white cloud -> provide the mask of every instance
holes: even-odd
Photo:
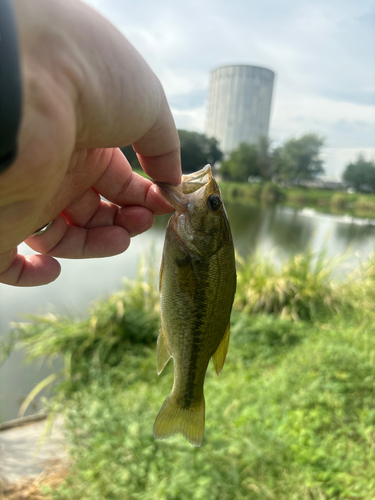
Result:
[[[223,64],[248,63],[267,67],[275,71],[276,77],[270,136],[278,141],[313,131],[325,136],[332,153],[326,157],[336,172],[338,162],[346,163],[350,150],[375,147],[375,65],[373,51],[375,44],[375,14],[372,0],[357,2],[350,0],[288,0],[281,2],[274,0],[230,0],[192,0],[187,2],[139,0],[135,2],[114,0],[89,0],[124,33],[140,52],[162,81],[173,110],[177,126],[203,132],[205,120],[204,102],[208,87],[210,69]]]

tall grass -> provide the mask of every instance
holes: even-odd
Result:
[[[252,314],[257,313],[278,315],[297,321],[301,319],[311,321],[337,313],[342,309],[343,299],[333,278],[333,271],[337,263],[334,259],[327,259],[324,252],[314,253],[310,251],[292,257],[279,267],[266,258],[259,255],[251,255],[245,260],[238,256],[238,283],[234,306],[237,310]]]
[[[63,369],[43,379],[29,394],[20,410],[21,416],[35,397],[50,384],[58,382],[56,400],[50,404],[50,409],[56,408],[61,410],[70,394],[81,384],[87,382],[91,377],[107,368],[117,366],[130,348],[136,349],[140,346],[154,345],[157,337],[160,318],[158,282],[158,272],[155,266],[153,255],[147,263],[145,256],[140,259],[137,277],[135,281],[125,280],[123,289],[110,296],[107,300],[94,303],[89,310],[87,319],[77,320],[61,315],[48,314],[43,316],[28,316],[28,322],[15,324],[12,331],[11,345],[2,350],[8,355],[12,349],[25,348],[28,361],[39,358],[47,358],[50,362],[57,358],[63,359]]]

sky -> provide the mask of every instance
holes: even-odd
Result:
[[[116,26],[138,50],[162,82],[178,128],[204,132],[210,71],[219,66],[229,64],[249,64],[269,68],[276,73],[274,86],[269,135],[274,147],[290,138],[313,132],[325,138],[325,146],[322,152],[327,177],[339,177],[349,162],[355,160],[361,151],[367,159],[375,159],[375,2],[371,0],[282,0],[194,0],[190,1],[168,0],[86,0]]]

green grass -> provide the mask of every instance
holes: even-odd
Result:
[[[249,255],[246,261],[238,256],[238,283],[234,306],[237,310],[252,314],[256,313],[280,315],[282,317],[297,321],[301,319],[310,321],[330,317],[341,311],[348,306],[343,294],[339,292],[339,285],[333,278],[333,272],[339,263],[339,259],[326,259],[324,251],[319,253],[308,252],[304,254],[295,255],[278,267],[265,257],[258,255]]]
[[[104,371],[72,395],[65,417],[74,465],[65,483],[54,495],[55,499],[171,499],[188,500],[192,499],[223,500],[256,498],[284,500],[301,499],[369,499],[375,495],[375,463],[373,445],[375,421],[374,383],[375,338],[372,333],[373,325],[366,327],[335,325],[314,326],[270,318],[250,318],[244,314],[238,314],[233,318],[232,337],[228,358],[222,374],[218,378],[210,365],[205,385],[206,405],[206,431],[202,448],[193,448],[179,435],[164,441],[154,441],[152,433],[153,421],[172,384],[172,366],[158,378],[156,374],[154,349],[145,347],[142,352],[128,352],[116,368]]]
[[[327,260],[323,253],[296,256],[277,268],[259,258],[241,262],[238,271],[238,292],[232,317],[231,339],[227,361],[219,378],[210,363],[205,384],[206,408],[206,432],[201,448],[194,448],[179,435],[163,441],[154,441],[152,430],[154,420],[173,383],[173,366],[171,361],[159,378],[156,373],[155,349],[159,312],[156,271],[143,263],[137,280],[105,301],[93,306],[88,320],[75,321],[61,317],[35,318],[15,331],[14,336],[32,357],[64,355],[65,362],[56,398],[46,404],[52,412],[62,411],[65,419],[72,463],[67,479],[52,495],[55,500],[160,500],[239,500],[246,499],[305,500],[367,500],[375,497],[375,258],[352,272],[344,282],[338,283],[332,276],[336,262]]]

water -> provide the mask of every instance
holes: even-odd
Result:
[[[227,208],[236,248],[243,257],[257,250],[264,255],[272,255],[275,260],[282,260],[292,254],[305,251],[309,249],[318,250],[325,246],[329,255],[343,254],[347,252],[347,260],[355,266],[359,258],[364,260],[372,253],[375,243],[375,221],[368,221],[317,213],[310,209],[296,210],[286,207],[276,207],[246,206],[231,204]],[[82,317],[89,303],[95,299],[104,298],[121,287],[123,277],[135,278],[140,253],[154,244],[157,252],[161,254],[166,223],[169,216],[157,218],[154,227],[148,232],[133,239],[129,248],[124,254],[106,259],[96,259],[75,261],[61,259],[62,272],[57,281],[46,286],[33,288],[19,288],[0,285],[0,339],[7,336],[10,322],[22,320],[22,314],[33,313],[59,312]],[[24,365],[23,353],[13,353],[0,369],[0,422],[17,417],[19,408],[24,398],[33,387],[53,370],[58,368],[58,361],[52,368],[43,361],[32,365]],[[26,246],[22,244],[21,253],[32,253]],[[38,403],[28,410],[28,414],[35,412],[38,407]]]

